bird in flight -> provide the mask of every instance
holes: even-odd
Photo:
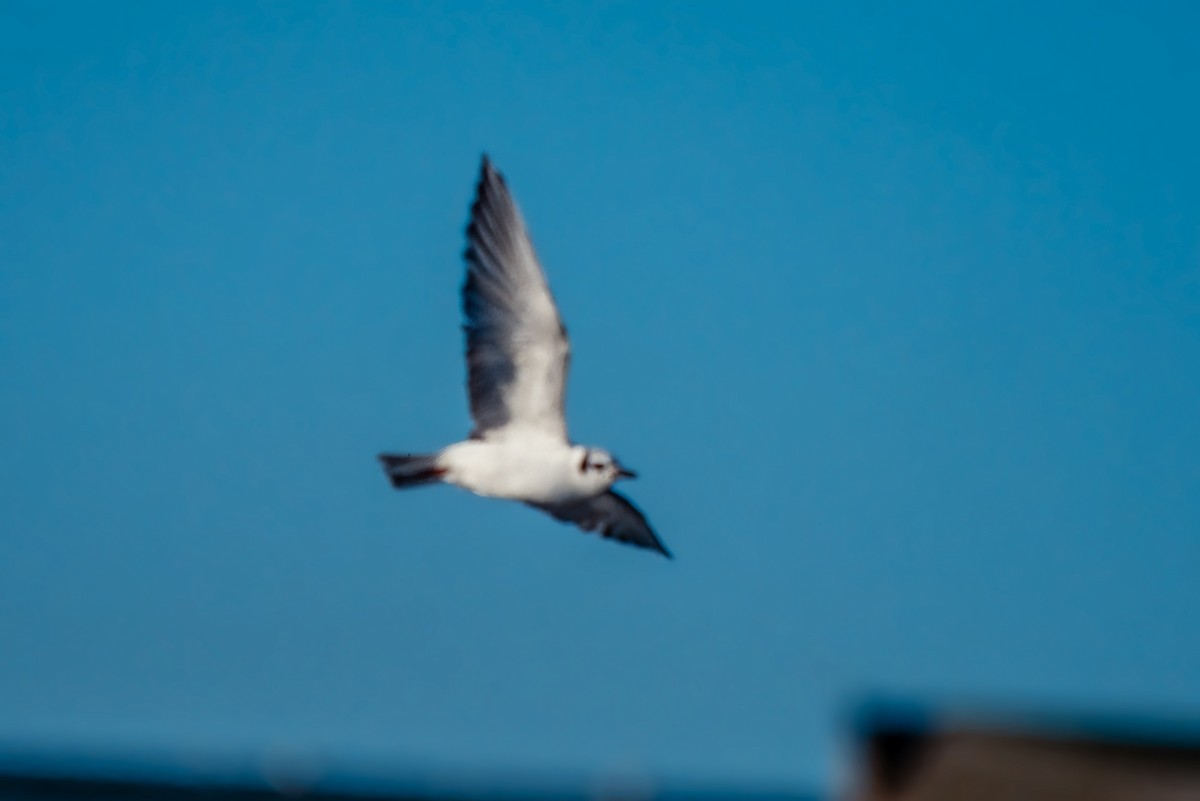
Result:
[[[378,456],[392,485],[398,489],[445,482],[484,496],[521,501],[562,521],[611,539],[671,556],[637,507],[611,487],[620,479],[637,477],[604,449],[575,444],[568,439],[564,405],[570,350],[567,334],[519,210],[503,177],[484,155],[467,230],[466,279],[462,289],[469,403],[475,426],[468,439],[447,446],[435,454],[383,454]]]

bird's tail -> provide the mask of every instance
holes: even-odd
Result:
[[[398,489],[413,487],[441,481],[447,469],[437,466],[437,455],[406,455],[380,454],[379,459],[393,486]]]

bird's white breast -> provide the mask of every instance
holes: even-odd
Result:
[[[560,440],[537,437],[512,437],[501,440],[469,440],[449,446],[439,456],[439,464],[448,470],[444,480],[480,495],[545,504],[565,503],[597,495],[597,490],[581,475],[572,448]]]

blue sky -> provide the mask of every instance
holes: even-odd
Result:
[[[25,748],[121,753],[315,756],[332,764],[674,778],[804,787],[827,785],[841,760],[845,711],[866,694],[885,693],[1100,714],[1200,716],[1200,535],[1200,63],[1193,44],[1197,13],[1171,4],[629,4],[183,4],[14,4],[0,12],[0,502],[0,742]],[[464,223],[481,151],[505,172],[527,218],[574,342],[568,414],[575,439],[607,446],[643,476],[628,487],[678,561],[596,541],[529,510],[443,488],[395,494],[373,460],[379,450],[431,450],[467,433],[458,309]]]

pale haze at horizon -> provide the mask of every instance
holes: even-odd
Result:
[[[0,744],[93,753],[316,754],[334,764],[658,777],[819,788],[836,774],[848,709],[874,693],[1084,713],[1198,717],[1200,513],[1200,172],[1195,12],[1083,5],[755,8],[708,3],[418,11],[402,5],[47,6],[17,2],[0,11],[0,510]],[[373,461],[376,452],[434,449],[468,432],[458,299],[468,201],[484,149],[506,175],[526,216],[575,346],[567,411],[574,439],[607,447],[642,476],[625,487],[678,557],[674,563],[587,536],[527,509],[441,488],[396,494]]]

